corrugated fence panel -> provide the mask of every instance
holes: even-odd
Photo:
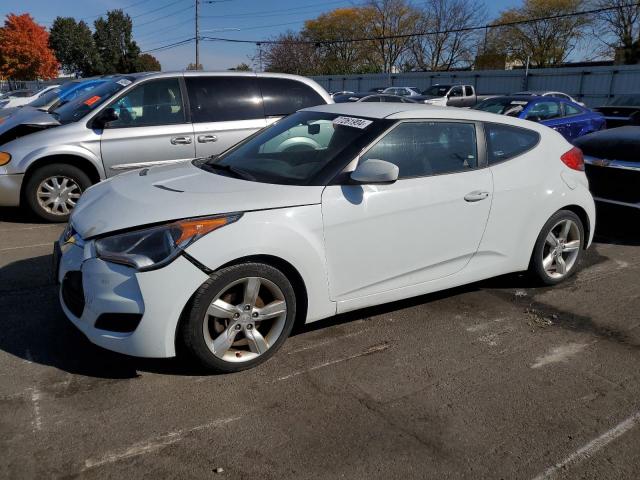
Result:
[[[523,90],[555,90],[567,93],[591,106],[598,106],[608,102],[617,95],[632,93],[640,93],[640,65],[623,66],[571,67],[548,69],[531,69],[526,76],[524,70],[492,71],[418,72],[392,74],[334,75],[311,77],[329,91],[347,90],[354,91],[368,91],[373,88],[392,86],[415,86],[423,90],[436,83],[454,83],[474,85],[478,93],[482,95],[507,94]]]

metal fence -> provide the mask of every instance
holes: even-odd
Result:
[[[38,90],[48,85],[55,84],[60,84],[71,79],[67,78],[59,78],[61,79],[56,79],[44,81],[37,80],[35,81],[28,81],[6,80],[0,80],[0,94],[10,90],[25,89]]]
[[[640,65],[619,66],[570,67],[541,69],[530,69],[527,73],[524,69],[506,70],[436,72],[416,72],[392,74],[330,75],[311,77],[328,91],[347,90],[356,92],[367,91],[373,88],[392,86],[414,86],[424,90],[434,84],[458,83],[474,85],[478,94],[489,95],[507,94],[524,90],[551,90],[564,92],[592,107],[599,106],[606,103],[618,95],[632,93],[640,93]]]

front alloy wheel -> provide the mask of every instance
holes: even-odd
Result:
[[[247,263],[222,269],[215,273],[197,292],[189,315],[182,327],[182,339],[189,353],[208,369],[221,372],[234,372],[255,366],[269,358],[283,343],[292,329],[295,317],[296,301],[292,285],[282,272],[269,265],[256,263]]]

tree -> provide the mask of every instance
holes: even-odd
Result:
[[[420,21],[420,13],[404,0],[371,0],[362,8],[365,21],[365,38],[378,38],[367,43],[371,48],[366,50],[369,63],[375,66],[378,71],[389,72],[393,71],[400,57],[406,52],[409,47],[412,37],[404,36],[415,32]],[[391,36],[399,38],[383,38]]]
[[[477,52],[475,47],[478,42],[478,33],[466,29],[479,25],[486,20],[485,7],[476,0],[426,0],[418,26],[418,32],[436,32],[413,38],[410,43],[407,62],[414,65],[416,69],[429,71],[448,70],[457,67],[469,65]]]
[[[54,52],[62,67],[65,73],[74,73],[83,76],[89,76],[98,74],[103,72],[100,58],[91,32],[88,26],[83,21],[77,22],[72,17],[56,17],[50,30],[49,41],[49,45]]]
[[[44,27],[37,24],[29,14],[16,15],[10,13],[5,20],[4,27],[0,28],[0,75],[19,80],[49,79],[57,77],[59,65],[54,53],[49,47],[49,36]]]
[[[513,25],[504,24],[571,13],[581,10],[585,4],[585,0],[524,0],[523,6],[505,11],[494,24],[499,27],[492,29],[492,50],[505,52],[510,60],[525,64],[528,58],[531,65],[543,68],[563,63],[575,49],[578,43],[582,39],[586,27],[589,23],[589,19],[584,16],[576,16],[537,21]]]
[[[196,71],[200,70],[199,71],[203,70],[203,65],[201,64],[196,65],[195,63],[189,63],[186,69],[186,70],[191,71],[196,70]]]
[[[317,71],[315,58],[316,58],[315,47],[307,42],[301,34],[292,31],[288,31],[272,39],[278,43],[263,44],[259,53],[265,71],[274,72],[290,73],[301,75],[314,75]]]
[[[304,39],[316,43],[316,54],[319,58],[317,64],[320,70],[318,74],[341,74],[360,73],[366,63],[365,49],[370,46],[363,42],[345,41],[353,39],[363,38],[366,33],[366,22],[368,18],[363,9],[359,8],[339,8],[321,15],[315,19],[306,21],[305,26],[301,34]]]
[[[247,64],[243,62],[234,67],[227,69],[230,71],[252,71],[252,68]]]
[[[161,64],[153,55],[149,54],[141,54],[137,59],[136,70],[139,72],[144,72],[161,71]]]
[[[640,62],[640,4],[626,0],[594,0],[594,8],[606,8],[615,7],[617,8],[597,13],[595,19],[595,38],[599,39],[605,46],[605,54],[609,56],[615,55],[618,62],[626,64],[632,64]]]
[[[131,18],[120,9],[107,11],[107,19],[100,17],[94,23],[94,39],[97,50],[101,58],[104,73],[131,73],[136,71],[138,58],[140,50],[135,41],[132,40],[132,23]]]

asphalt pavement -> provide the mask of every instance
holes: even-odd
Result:
[[[64,227],[41,223],[16,209],[0,210],[0,479],[54,478],[387,479],[409,478],[530,479],[565,478],[598,479],[640,478],[640,231],[637,213],[615,209],[599,209],[596,241],[585,256],[582,269],[573,279],[556,288],[535,288],[523,275],[511,275],[431,295],[339,316],[301,328],[269,362],[255,369],[232,375],[207,375],[178,360],[142,360],[111,353],[90,344],[63,316],[51,278],[51,246]]]

